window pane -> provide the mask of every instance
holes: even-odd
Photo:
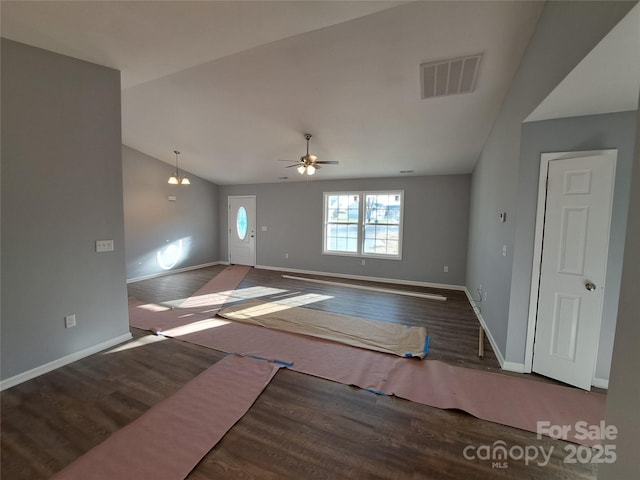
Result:
[[[342,224],[334,225],[327,225],[327,240],[325,244],[326,250],[341,252],[357,252],[357,228],[352,228],[355,226]]]
[[[367,254],[395,255],[399,255],[399,226],[391,225],[372,224],[372,225],[365,225],[363,252]]]
[[[332,251],[357,252],[357,225],[335,224],[329,224],[327,227],[327,238],[325,243],[326,247],[325,248]]]
[[[393,194],[367,194],[365,200],[365,223],[375,223],[400,224],[400,195],[392,193]]]
[[[246,209],[242,206],[237,211],[236,226],[237,234],[239,239],[243,241],[246,237],[248,228],[248,221]]]
[[[359,194],[347,193],[331,194],[325,195],[325,240],[324,244],[325,251],[348,253],[358,253],[358,241],[359,237],[358,233],[359,209]]]

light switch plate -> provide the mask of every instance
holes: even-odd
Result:
[[[65,328],[70,328],[76,326],[76,318],[75,314],[73,314],[71,315],[65,316]]]

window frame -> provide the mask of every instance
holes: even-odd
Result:
[[[404,190],[368,190],[364,191],[339,191],[323,192],[323,203],[322,254],[327,255],[342,256],[360,258],[371,258],[393,260],[402,260],[403,231],[404,227],[404,210],[405,204]],[[400,204],[398,226],[398,254],[396,255],[369,253],[364,253],[365,229],[366,225],[375,225],[374,223],[365,223],[365,200],[367,195],[398,195],[400,198]],[[353,224],[353,222],[333,222],[328,218],[329,212],[328,198],[331,196],[342,196],[358,196],[357,240],[356,238],[357,248],[355,252],[331,250],[327,250],[327,230],[330,224],[342,224],[346,225]],[[383,224],[386,225],[397,225],[395,224]]]

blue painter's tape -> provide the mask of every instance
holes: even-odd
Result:
[[[428,349],[430,341],[430,336],[426,336],[425,341],[423,348],[423,352],[426,356],[428,353]]]
[[[282,365],[286,367],[291,367],[293,364],[293,362],[287,362],[275,359],[276,360],[274,360],[264,357],[253,355],[244,355],[250,358],[252,358],[269,362],[273,362],[273,363]]]
[[[373,389],[364,389],[375,394],[380,395],[388,396],[388,394],[382,391],[377,390]]]
[[[410,353],[405,353],[404,357],[408,358],[412,358],[414,356]]]
[[[273,362],[277,364],[279,364],[285,366],[285,367],[289,367],[293,366],[294,362],[287,362],[279,360],[274,360]]]
[[[244,356],[255,359],[267,361],[270,361],[270,359],[264,357],[253,355],[244,355]]]

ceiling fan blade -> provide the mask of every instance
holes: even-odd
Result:
[[[317,161],[313,163],[316,164],[332,164],[336,165],[340,163],[337,161]]]
[[[296,164],[292,164],[285,167],[283,168],[287,168],[298,167],[302,164],[298,163],[294,163]]]

